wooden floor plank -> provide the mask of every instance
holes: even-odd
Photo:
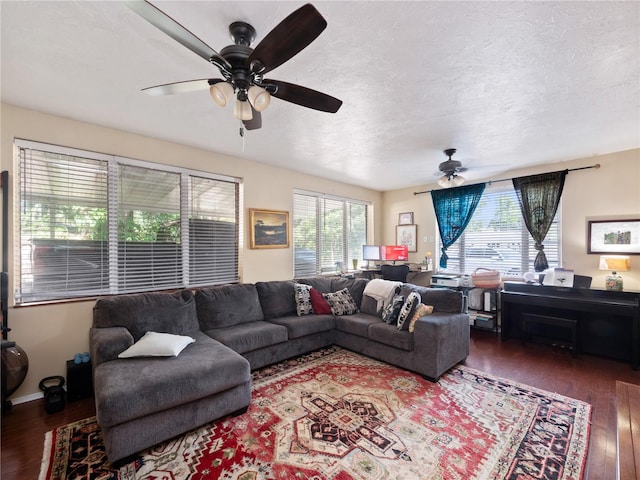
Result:
[[[618,480],[637,480],[640,476],[640,386],[630,384],[626,382],[616,381],[617,425],[617,444]]]
[[[640,386],[640,371],[633,371],[628,363],[579,354],[577,358],[572,357],[570,351],[557,349],[550,346],[528,343],[523,347],[518,340],[502,341],[499,336],[491,333],[473,330],[471,341],[471,352],[466,362],[467,366],[498,376],[588,402],[593,406],[590,444],[584,480],[614,480],[616,469],[616,380]],[[38,478],[45,433],[58,426],[94,415],[95,411],[92,398],[66,404],[65,411],[49,415],[45,413],[42,400],[17,405],[10,411],[2,414],[1,437],[1,480],[24,480]]]

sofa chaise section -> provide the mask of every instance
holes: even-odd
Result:
[[[98,300],[94,308],[94,319],[90,334],[97,421],[102,430],[107,456],[112,463],[151,446],[221,417],[247,408],[251,399],[250,366],[241,355],[200,331],[192,292],[186,290],[172,294],[160,293],[119,296]],[[141,338],[148,331],[190,336],[196,340],[175,357],[156,357],[118,358],[119,354]]]

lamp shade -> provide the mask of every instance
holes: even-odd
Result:
[[[241,120],[251,120],[253,117],[251,106],[249,102],[247,101],[236,100],[234,108],[234,115],[236,119]]]
[[[271,95],[264,88],[260,87],[254,85],[249,88],[247,93],[249,101],[256,111],[261,112],[267,108],[270,103]]]
[[[443,188],[447,188],[451,186],[451,184],[449,178],[445,175],[444,175],[438,179],[437,182],[438,185]]]
[[[226,82],[219,82],[210,86],[210,94],[213,100],[221,107],[225,107],[228,102],[233,96],[234,92],[234,88],[230,83]]]
[[[600,255],[599,268],[601,270],[609,270],[618,272],[630,270],[630,257],[622,255]]]

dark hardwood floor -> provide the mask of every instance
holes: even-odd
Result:
[[[630,364],[586,355],[579,355],[574,359],[568,351],[530,343],[523,347],[517,339],[504,342],[495,334],[474,330],[471,339],[471,353],[465,364],[473,368],[522,383],[585,401],[593,405],[590,445],[587,461],[585,480],[614,480],[616,476],[616,380],[640,385],[640,371],[632,371]],[[28,480],[38,478],[44,442],[44,434],[57,426],[94,415],[93,399],[87,399],[69,403],[63,412],[49,415],[45,413],[42,400],[16,405],[2,416],[1,453],[1,479],[6,480]]]

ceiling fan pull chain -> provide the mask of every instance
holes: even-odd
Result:
[[[244,135],[245,131],[243,124],[241,120],[239,130],[239,134],[242,140],[242,151],[244,154],[245,148],[245,139]]]

